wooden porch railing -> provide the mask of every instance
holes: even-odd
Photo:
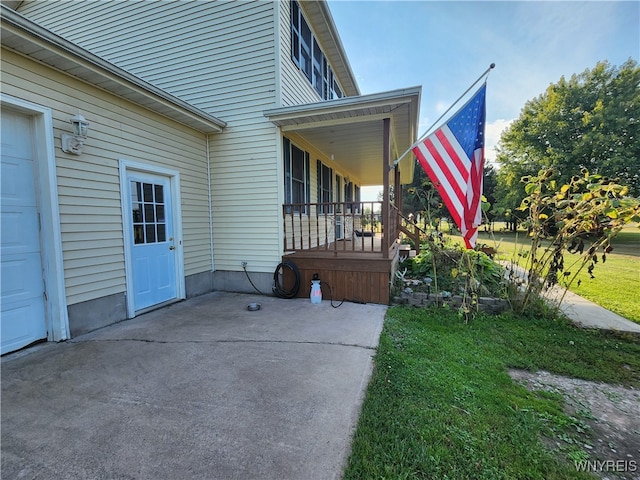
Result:
[[[426,234],[414,221],[411,221],[405,217],[399,212],[394,205],[394,210],[396,213],[398,219],[397,223],[399,231],[403,233],[413,241],[416,254],[420,254],[420,248],[421,236]]]
[[[384,252],[384,235],[388,232],[394,233],[395,227],[389,229],[382,217],[382,202],[332,202],[328,203],[283,204],[284,234],[284,252],[310,250],[357,253]]]

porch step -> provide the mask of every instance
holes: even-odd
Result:
[[[411,249],[410,245],[404,244],[400,244],[398,248],[400,261],[404,261],[408,258],[414,258],[417,254],[415,249]]]

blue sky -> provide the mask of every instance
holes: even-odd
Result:
[[[490,160],[495,157],[493,148],[505,126],[518,117],[525,102],[542,94],[548,86],[561,78],[593,68],[598,61],[607,60],[613,65],[619,66],[630,58],[638,61],[640,53],[640,1],[496,1],[426,1],[329,0],[328,4],[361,91],[365,94],[421,85],[420,135],[494,62],[496,67],[489,76],[487,91],[486,158]]]

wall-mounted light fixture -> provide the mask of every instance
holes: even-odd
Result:
[[[82,148],[87,136],[89,123],[79,112],[76,116],[71,117],[70,122],[73,127],[73,135],[65,134],[61,134],[62,150],[66,153],[71,153],[79,156],[82,152]]]

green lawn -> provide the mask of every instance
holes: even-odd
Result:
[[[640,387],[640,338],[579,329],[561,321],[527,320],[506,316],[495,317],[480,315],[472,323],[464,324],[455,313],[442,308],[429,310],[406,307],[389,308],[375,359],[374,372],[368,388],[344,479],[571,479],[594,478],[577,470],[572,460],[589,458],[582,446],[589,441],[584,418],[567,416],[562,409],[562,397],[548,392],[533,393],[512,381],[507,372],[508,368],[542,369],[563,375]],[[561,444],[552,450],[544,445],[543,438],[552,439],[547,445]]]
[[[613,251],[608,255],[605,263],[599,262],[594,271],[595,278],[591,279],[585,269],[580,273],[580,286],[575,281],[570,290],[618,314],[640,324],[640,304],[637,300],[637,296],[640,291],[640,229],[635,225],[629,225],[613,241]],[[528,251],[530,245],[525,232],[514,233],[501,231],[498,227],[494,233],[479,232],[478,242],[487,244],[498,249],[498,259],[509,260],[522,258],[517,254]],[[565,267],[570,266],[579,256],[567,254],[565,258]]]

